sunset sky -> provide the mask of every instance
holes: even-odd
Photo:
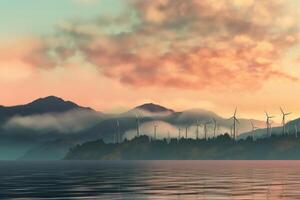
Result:
[[[27,103],[37,98],[53,95],[105,112],[120,112],[137,105],[147,102],[153,102],[177,110],[192,108],[200,108],[214,111],[225,117],[230,116],[237,105],[239,117],[264,119],[264,110],[276,115],[278,122],[280,118],[279,106],[294,114],[288,118],[300,117],[300,33],[299,29],[300,7],[300,0],[80,0],[25,0],[1,0],[0,5],[0,104],[5,106]]]

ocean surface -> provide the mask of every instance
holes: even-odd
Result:
[[[174,200],[178,199],[189,200],[201,199],[210,200],[249,200],[247,199],[256,200],[264,199],[281,200],[300,199],[300,161],[0,161],[0,199],[104,199],[111,200],[124,199],[129,200],[140,199],[163,200],[167,199]]]

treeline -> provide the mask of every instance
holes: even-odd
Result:
[[[85,143],[71,148],[65,157],[68,160],[229,160],[291,160],[300,159],[300,139],[290,135],[273,136],[266,138],[253,140],[250,136],[244,140],[235,141],[227,134],[216,137],[205,140],[206,139],[174,139],[152,140],[147,136],[143,136],[137,137],[132,140],[126,140],[118,144],[106,143],[102,140],[99,140]]]

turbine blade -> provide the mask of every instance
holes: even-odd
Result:
[[[267,112],[265,111],[264,111],[267,118],[269,117]]]
[[[283,115],[284,113],[284,112],[281,106],[280,109],[280,110]]]

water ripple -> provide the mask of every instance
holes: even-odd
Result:
[[[0,199],[7,199],[110,199],[115,200],[124,199],[128,200],[137,199],[155,199],[159,200],[176,199],[192,200],[197,199],[216,200],[220,199],[225,200],[265,200],[269,199],[280,200],[285,200],[300,199],[300,161],[129,161],[118,162],[114,161],[107,162],[101,161],[83,161],[33,162],[17,161],[15,162],[0,162]]]

